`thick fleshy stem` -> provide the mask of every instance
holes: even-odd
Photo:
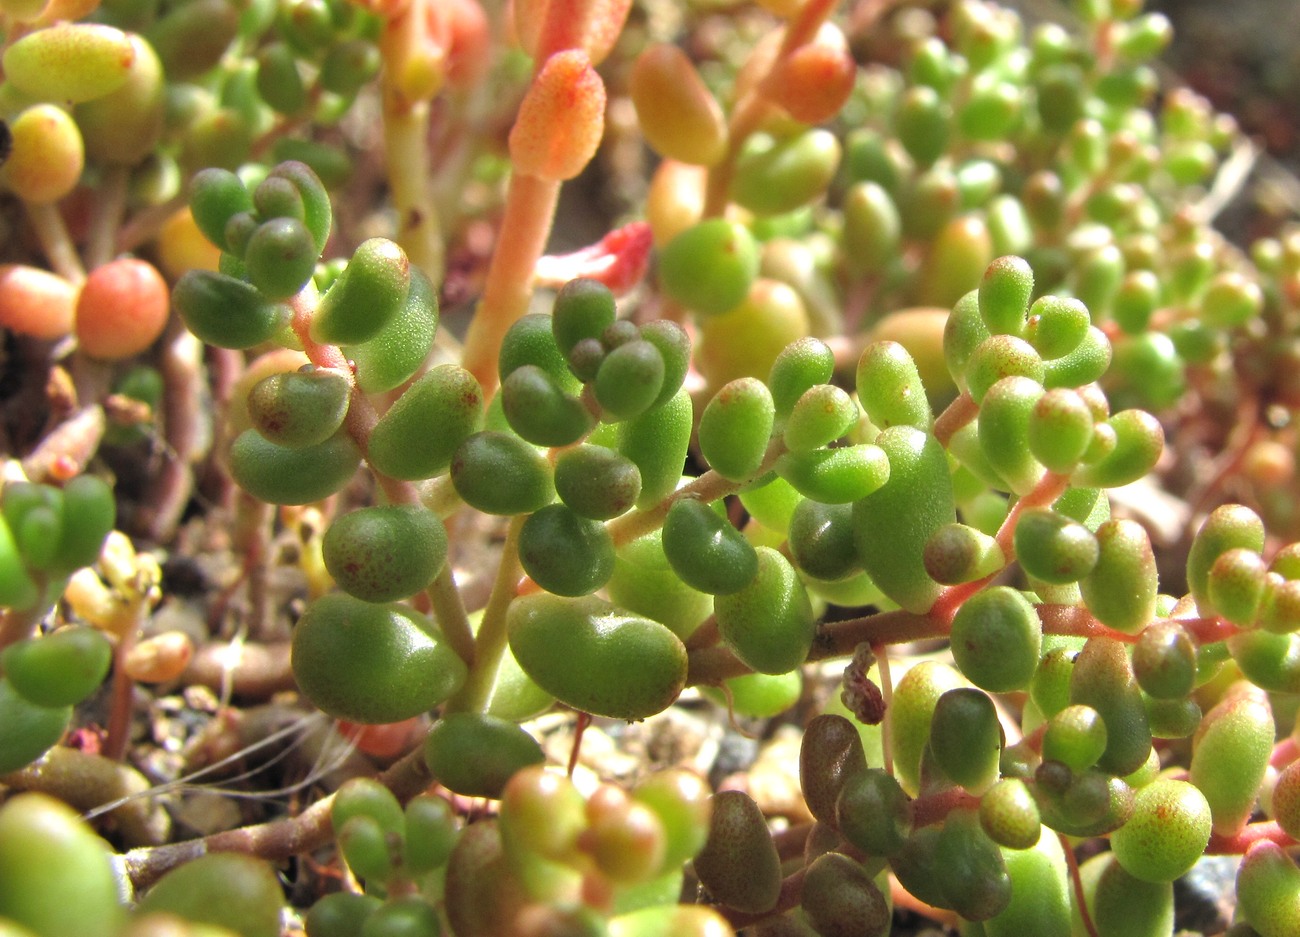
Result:
[[[435,283],[441,282],[444,273],[445,253],[440,221],[430,181],[432,175],[427,142],[430,123],[430,104],[426,101],[400,104],[390,103],[390,95],[384,95],[383,120],[388,182],[399,224],[395,239],[401,244],[411,261]]]
[[[397,239],[413,263],[435,283],[441,282],[446,261],[440,221],[433,195],[431,157],[429,145],[431,102],[446,81],[447,57],[445,26],[438,4],[432,0],[414,0],[385,23],[380,49],[385,61],[381,91],[381,114],[385,146],[385,163],[391,197],[398,220]]]
[[[22,459],[22,467],[27,478],[34,482],[68,479],[82,472],[96,452],[106,427],[106,418],[103,407],[96,401],[79,408],[44,436],[34,449]]]
[[[461,363],[478,381],[489,398],[499,384],[497,356],[503,339],[510,326],[527,312],[533,289],[536,268],[550,235],[562,181],[577,176],[594,155],[604,131],[605,89],[586,52],[576,51],[599,37],[595,34],[605,30],[604,40],[611,44],[622,26],[622,16],[614,16],[616,4],[605,10],[608,19],[602,22],[592,3],[579,0],[549,3],[541,30],[534,79],[522,103],[509,139],[512,169],[498,241],[487,272],[483,295],[468,330]]]
[[[489,701],[507,645],[506,612],[516,594],[516,590],[522,571],[518,554],[518,540],[525,516],[511,518],[494,584],[475,639],[474,665],[464,686],[447,704],[447,711],[482,712]]]
[[[93,269],[113,259],[116,253],[116,238],[125,213],[130,177],[129,166],[114,163],[104,168],[85,249],[87,267]]]
[[[62,277],[75,285],[80,285],[86,278],[86,272],[63,218],[56,205],[24,203],[29,218],[52,269]]]
[[[466,610],[452,572],[450,563],[444,563],[443,567],[426,591],[443,634],[456,652],[468,666],[472,667],[475,660],[474,638]]]
[[[201,456],[205,436],[200,416],[203,409],[203,395],[206,377],[203,367],[203,345],[177,319],[167,329],[160,360],[160,369],[166,385],[162,414],[162,429],[166,445],[163,462],[154,484],[154,496],[148,506],[143,508],[142,525],[155,542],[167,542],[174,533],[193,490],[192,462]]]
[[[462,365],[476,377],[487,396],[494,392],[499,381],[497,358],[501,343],[510,326],[526,313],[531,296],[535,265],[543,254],[551,229],[561,183],[523,174],[514,174],[510,180],[499,238],[486,276],[485,289],[467,334]]]

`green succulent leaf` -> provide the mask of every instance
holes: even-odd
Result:
[[[564,703],[582,711],[618,719],[641,719],[662,711],[674,702],[686,682],[687,653],[681,642],[666,626],[623,610],[595,596],[568,598],[539,593],[515,599],[508,613],[509,645],[521,667],[538,685]]]

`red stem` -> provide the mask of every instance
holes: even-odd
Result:
[[[1293,737],[1288,737],[1275,744],[1269,761],[1270,766],[1280,770],[1300,757],[1300,748]]]
[[[1014,531],[1020,515],[1025,509],[1051,504],[1068,488],[1069,476],[1048,472],[1033,488],[1013,504],[994,538],[1008,559],[1014,556],[1013,541]],[[972,582],[951,586],[943,590],[928,613],[929,617],[946,632],[956,612],[966,600],[986,587],[1001,571]]]
[[[975,419],[979,412],[979,407],[973,400],[968,391],[963,391],[937,418],[933,427],[933,433],[938,441],[946,448],[957,431]]]
[[[1077,860],[1074,853],[1072,845],[1066,835],[1057,832],[1067,864],[1075,895],[1075,899],[1080,915],[1081,920],[1090,937],[1100,937],[1087,906],[1086,897]]]
[[[980,798],[960,788],[952,788],[932,794],[919,797],[912,802],[912,824],[914,829],[919,829],[941,821],[952,811],[961,808],[977,810],[980,804]]]
[[[107,721],[105,739],[100,752],[104,757],[119,762],[124,757],[129,739],[134,691],[134,681],[127,675],[125,666],[126,658],[137,641],[138,625],[134,622],[121,636],[114,652],[114,657],[110,709]]]
[[[1242,855],[1254,844],[1263,841],[1270,841],[1285,849],[1297,845],[1297,841],[1285,832],[1276,821],[1269,820],[1248,824],[1236,833],[1229,835],[1213,834],[1205,851],[1207,855]]]
[[[566,776],[572,778],[579,759],[582,740],[586,729],[592,721],[592,716],[585,712],[578,712],[574,732],[574,737],[567,765]]]

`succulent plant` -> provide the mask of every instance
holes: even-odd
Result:
[[[6,0],[1,183],[21,206],[35,236],[0,259],[0,319],[8,360],[39,363],[40,416],[4,414],[7,455],[0,492],[0,785],[0,933],[271,937],[290,901],[308,936],[889,934],[896,903],[981,935],[1169,935],[1175,882],[1209,852],[1238,856],[1236,933],[1288,937],[1297,931],[1300,778],[1290,696],[1300,691],[1300,552],[1294,481],[1300,237],[1289,228],[1241,250],[1216,231],[1200,199],[1240,137],[1233,121],[1156,73],[1171,24],[1136,0],[1079,0],[1072,30],[977,0],[846,15],[828,0],[775,0],[631,20],[632,0],[277,2],[108,3],[97,10]],[[323,713],[360,751],[346,782],[314,770],[294,815],[172,844],[147,782],[126,764],[137,684],[196,683],[216,659],[223,717],[211,750],[261,730],[241,699],[292,686],[298,709]],[[802,735],[793,823],[776,833],[755,791],[719,789],[680,767],[585,784],[574,772],[586,726],[656,719],[696,687],[718,716],[796,724]],[[628,139],[659,157],[629,222],[581,251],[545,256],[563,184]],[[178,534],[189,507],[218,503],[238,569],[206,625],[164,630],[189,538]],[[535,717],[576,712],[567,775]],[[311,853],[307,884],[287,895],[267,861]],[[1140,482],[1187,508],[1163,529],[1136,500]],[[388,210],[361,219],[355,204],[384,176]],[[828,660],[845,662],[841,694],[811,692]],[[486,217],[501,219],[489,257],[474,258]],[[383,148],[357,143],[369,116]]]

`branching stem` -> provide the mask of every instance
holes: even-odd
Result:
[[[684,498],[692,498],[708,503],[740,490],[748,482],[731,482],[712,470],[699,476],[652,507],[633,512],[608,523],[607,528],[613,539],[615,546],[621,546],[648,534],[661,527],[673,503]],[[774,439],[769,445],[759,469],[754,473],[754,479],[768,473],[785,450],[784,440]]]
[[[426,591],[443,634],[456,652],[468,666],[473,667],[475,660],[474,637],[463,601],[455,582],[450,563],[444,563],[443,567]]]
[[[297,816],[217,833],[200,839],[154,847],[133,849],[122,856],[122,868],[134,888],[140,890],[147,887],[171,869],[208,853],[221,852],[240,852],[263,859],[278,860],[317,849],[327,844],[333,837],[330,815],[334,794],[314,803]],[[424,761],[422,744],[418,746],[377,778],[403,803],[425,790],[432,780]]]
[[[474,665],[465,685],[448,704],[448,711],[463,711],[480,712],[484,710],[490,698],[507,645],[506,612],[516,593],[516,588],[522,572],[518,552],[519,534],[526,516],[521,515],[512,518],[508,527],[500,563],[475,641],[474,652]]]

